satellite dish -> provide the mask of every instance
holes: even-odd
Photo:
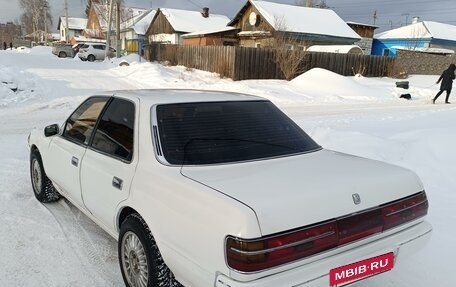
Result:
[[[251,12],[249,16],[249,21],[250,25],[255,26],[257,25],[259,21],[259,17],[255,12]]]

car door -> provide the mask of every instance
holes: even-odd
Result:
[[[104,45],[94,45],[94,50],[93,52],[96,57],[97,60],[103,60],[105,57],[106,52],[105,49],[106,46]]]
[[[116,209],[120,202],[126,200],[129,195],[130,187],[138,160],[137,151],[138,126],[136,106],[139,102],[133,102],[129,100],[117,98],[113,98],[109,103],[100,120],[95,130],[93,138],[85,154],[81,169],[81,181],[83,198],[85,206],[108,230],[114,230],[114,225],[116,214]]]
[[[83,206],[81,194],[80,177],[80,173],[81,163],[94,128],[98,118],[110,97],[91,97],[81,104],[72,114],[65,123],[61,135],[53,138],[49,145],[46,168],[46,172],[48,176],[62,193],[72,201],[76,205]]]

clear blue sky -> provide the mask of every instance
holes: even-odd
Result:
[[[418,16],[423,20],[436,21],[456,25],[456,0],[326,0],[326,3],[341,16],[344,20],[373,24],[373,16],[375,11],[377,11],[376,25],[380,26],[380,31],[388,30],[391,26],[395,28],[405,24],[406,20],[409,24],[414,16]],[[131,6],[145,8],[155,8],[160,7],[177,8],[193,10],[198,10],[204,7],[210,7],[211,12],[225,15],[232,18],[246,2],[246,0],[132,0],[124,0],[127,6]],[[19,0],[0,0],[0,23],[11,21],[19,18],[22,11],[19,7]],[[77,17],[82,16],[86,5],[86,0],[68,0],[69,4],[69,15]],[[53,18],[57,20],[59,16],[64,14],[63,5],[64,0],[49,0],[52,10]],[[268,0],[268,1],[282,3],[293,4],[299,0]],[[54,23],[53,30],[55,30],[57,23]],[[314,0],[315,3],[320,0]]]

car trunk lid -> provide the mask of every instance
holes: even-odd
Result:
[[[391,201],[405,197],[423,190],[422,184],[415,174],[409,170],[381,162],[327,150],[322,150],[317,152],[273,159],[221,165],[191,166],[184,166],[181,173],[187,177],[210,187],[251,207],[256,214],[263,235],[272,234],[336,218],[372,208]]]

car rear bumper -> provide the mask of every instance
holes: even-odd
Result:
[[[426,244],[430,237],[432,232],[432,227],[428,222],[423,221],[406,229],[388,236],[384,238],[377,240],[320,260],[271,275],[266,276],[255,280],[246,281],[235,280],[223,274],[218,275],[215,282],[215,287],[297,287],[330,286],[329,281],[329,272],[331,269],[369,258],[392,252],[394,253],[395,260],[395,264],[410,255],[414,253]]]

